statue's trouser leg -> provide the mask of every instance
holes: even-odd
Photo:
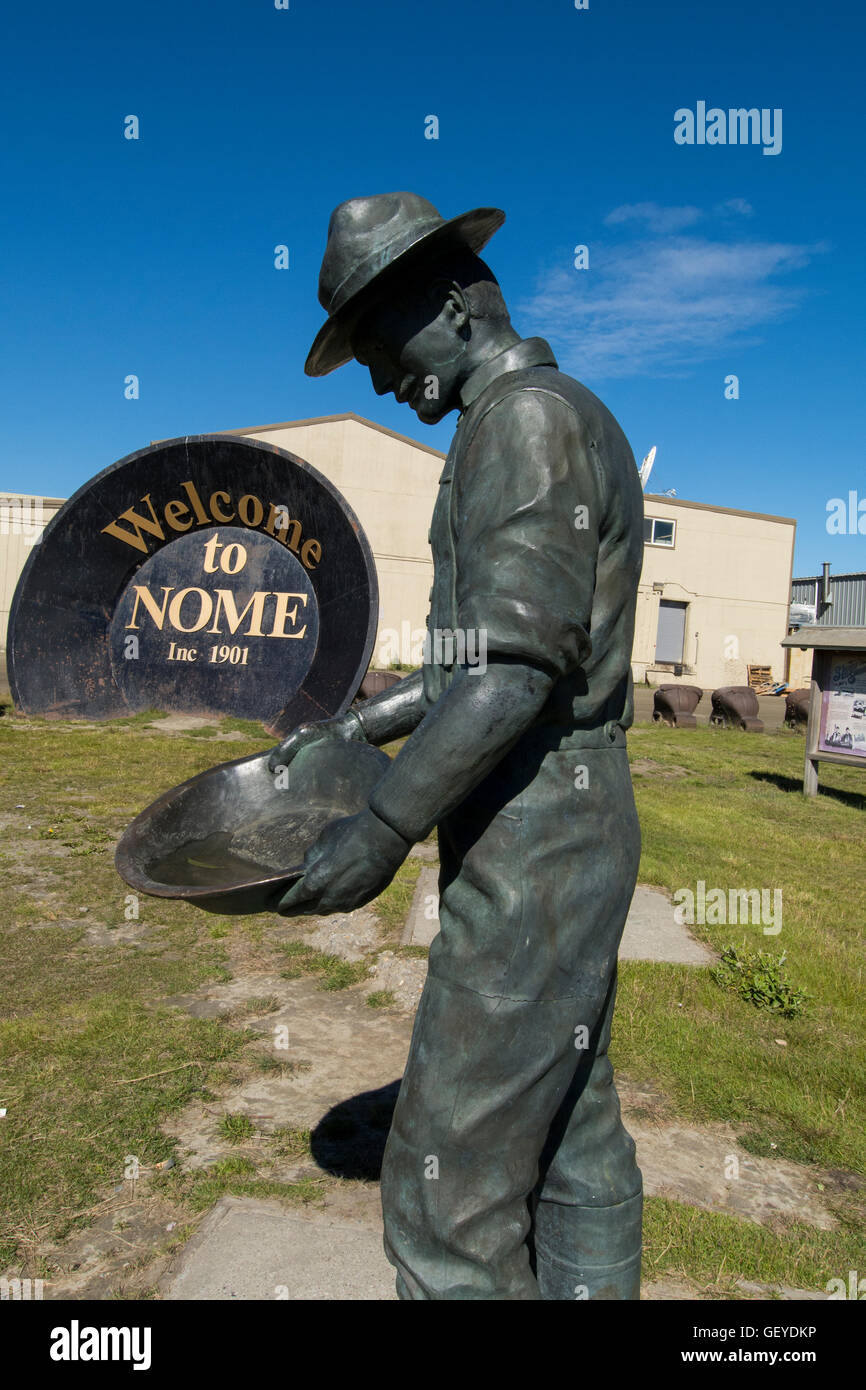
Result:
[[[440,825],[440,932],[430,949],[430,967],[383,1164],[382,1187],[386,1253],[398,1271],[398,1292],[408,1299],[530,1299],[576,1297],[573,1286],[554,1280],[554,1269],[587,1286],[596,1245],[615,1252],[606,1262],[636,1261],[640,1183],[632,1142],[623,1128],[605,1049],[613,1005],[616,955],[637,874],[640,840],[624,742],[614,746],[556,750],[539,759],[515,755]],[[544,1176],[537,1233],[542,1256],[541,1291],[531,1265],[530,1208],[540,1173]],[[619,1296],[634,1296],[631,1271]],[[610,1272],[599,1271],[599,1289],[611,1285]]]
[[[592,1258],[596,1228],[589,1232],[585,1209],[573,1208],[559,1224],[543,1215],[539,1235],[545,1243],[540,1289],[530,1265],[530,1195],[538,1177],[540,1150],[562,1107],[577,1069],[588,1074],[574,1048],[576,1021],[587,1017],[587,1005],[568,1001],[519,1002],[486,996],[429,978],[422,997],[410,1055],[383,1164],[382,1185],[386,1253],[398,1271],[398,1293],[408,1299],[508,1299],[575,1298],[573,1284],[592,1280],[585,1261]],[[615,1090],[599,1086],[583,1117],[570,1123],[568,1153],[579,1166],[582,1124],[588,1125],[588,1162],[602,1161],[605,1175],[603,1193],[589,1170],[587,1185],[610,1201],[607,1224],[597,1232],[619,1252],[618,1204],[639,1190],[640,1176],[633,1164],[634,1145],[620,1124]],[[628,1249],[634,1253],[634,1206],[628,1212]],[[594,1083],[597,1073],[592,1065],[587,1072]]]
[[[619,1102],[613,1081],[613,1070],[607,1054],[615,995],[615,979],[602,1020],[595,1055],[579,1068],[550,1133],[541,1162],[541,1175],[532,1201],[533,1227],[530,1239],[541,1297],[546,1300],[628,1300],[640,1297],[642,1204],[642,1179],[635,1160],[635,1144],[622,1126]]]

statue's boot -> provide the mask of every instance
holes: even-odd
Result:
[[[534,1243],[536,1274],[541,1298],[545,1300],[638,1300],[640,1296],[642,1197],[641,1192],[616,1206],[600,1207],[574,1206],[545,1201],[539,1202],[535,1212]]]

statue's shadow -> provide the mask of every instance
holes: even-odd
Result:
[[[400,1078],[385,1086],[359,1094],[337,1104],[325,1114],[311,1134],[311,1153],[321,1169],[338,1177],[359,1180],[379,1181],[383,1155],[400,1086]]]

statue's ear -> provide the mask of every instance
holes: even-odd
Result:
[[[444,308],[448,308],[453,322],[457,328],[461,329],[468,324],[471,316],[469,302],[465,292],[458,282],[443,275],[433,280],[428,287],[428,294],[438,313],[441,313]]]

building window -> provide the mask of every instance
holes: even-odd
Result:
[[[644,544],[673,548],[675,544],[676,521],[645,517],[644,522]]]

